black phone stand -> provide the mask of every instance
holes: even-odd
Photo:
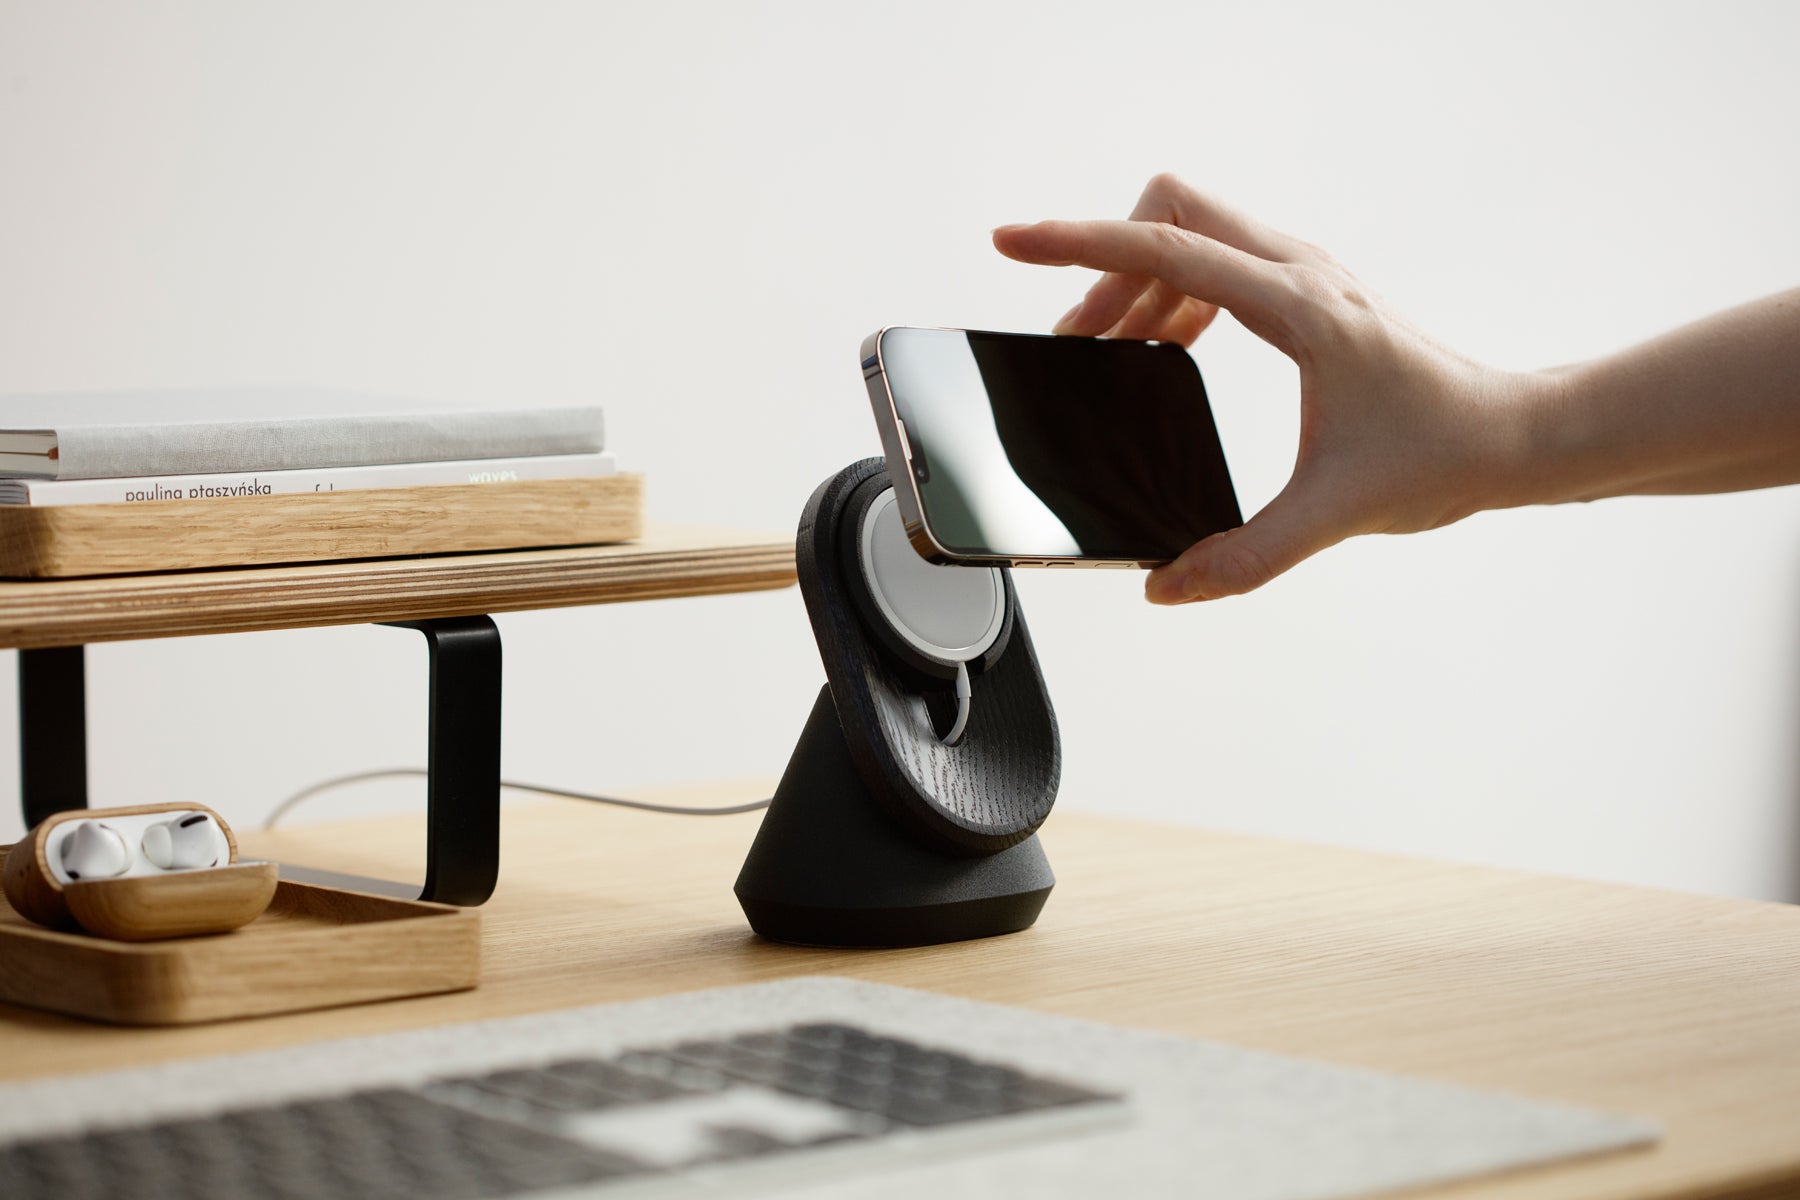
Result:
[[[775,941],[824,946],[907,946],[962,940],[1018,931],[1033,924],[1055,882],[1035,832],[1053,805],[1061,770],[1057,724],[1008,571],[1002,570],[1006,624],[988,651],[968,664],[973,694],[966,731],[954,746],[940,741],[949,682],[928,676],[891,653],[856,552],[865,513],[890,484],[882,459],[868,459],[838,473],[815,490],[802,516],[797,539],[798,575],[827,676],[734,888],[753,930]]]

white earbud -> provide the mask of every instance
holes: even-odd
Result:
[[[155,824],[145,830],[141,844],[145,857],[157,867],[165,869],[182,869],[215,866],[229,857],[229,846],[221,830],[207,813],[193,813]]]
[[[74,827],[65,834],[61,843],[61,863],[70,880],[111,878],[123,874],[129,868],[132,856],[122,835],[110,826],[96,820],[74,822]]]

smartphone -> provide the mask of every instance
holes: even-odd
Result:
[[[868,338],[862,346],[862,368],[904,525],[917,552],[933,562],[1022,566],[1150,567],[1170,560],[1206,536],[1243,523],[1200,372],[1185,347],[1170,343],[888,326]]]

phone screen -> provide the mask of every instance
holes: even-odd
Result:
[[[879,350],[885,381],[911,450],[910,471],[924,522],[935,541],[953,556],[1167,561],[1210,534],[1243,523],[1199,370],[1183,347],[1169,343],[893,327],[881,334]],[[890,472],[908,470],[890,459]]]

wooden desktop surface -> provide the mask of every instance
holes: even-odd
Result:
[[[1058,809],[1043,837],[1060,882],[1036,928],[1004,938],[925,949],[850,952],[791,948],[761,942],[748,931],[729,889],[759,818],[666,817],[557,801],[506,807],[500,889],[484,910],[484,982],[475,992],[170,1031],[108,1028],[0,1005],[0,1080],[76,1072],[819,973],[849,976],[1639,1114],[1665,1125],[1660,1146],[1435,1190],[1429,1196],[1506,1199],[1800,1195],[1800,908],[1561,879],[1126,821]],[[246,852],[387,877],[418,877],[420,820],[387,819],[244,833]],[[686,803],[726,803],[768,793],[753,785],[659,796]]]
[[[0,580],[0,649],[39,648],[121,640],[404,620],[780,588],[796,581],[792,536],[651,523],[640,540],[621,544],[53,580]]]

